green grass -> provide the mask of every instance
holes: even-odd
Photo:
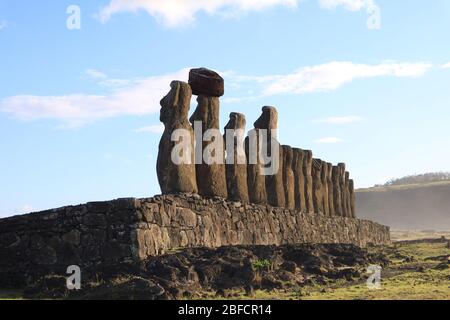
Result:
[[[382,284],[380,289],[370,289],[365,285],[356,285],[344,288],[333,289],[325,293],[319,292],[312,292],[309,296],[304,299],[309,300],[450,300],[450,268],[444,271],[432,270],[427,270],[424,272],[408,272],[382,280]]]
[[[257,290],[251,299],[264,300],[450,300],[450,268],[442,270],[434,269],[443,261],[429,258],[450,255],[450,251],[444,243],[430,244],[405,244],[386,247],[374,247],[369,250],[376,252],[383,252],[388,255],[392,264],[382,272],[382,281],[380,289],[369,289],[366,284],[366,278],[356,279],[351,283],[341,280],[323,285],[315,284],[289,290],[279,290],[269,291]],[[244,292],[230,291],[230,300],[249,299]],[[202,299],[222,299],[211,293],[205,295]]]
[[[0,300],[23,300],[23,292],[19,290],[0,289]]]

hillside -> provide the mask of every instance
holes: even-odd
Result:
[[[388,185],[365,189],[356,190],[356,203],[357,213],[360,218],[369,219],[391,226],[392,229],[409,230],[450,230],[450,181],[439,181],[435,182],[425,182],[412,184],[398,185]]]

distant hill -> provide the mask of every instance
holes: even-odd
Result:
[[[450,230],[450,182],[448,178],[449,173],[430,174],[411,176],[392,180],[385,185],[371,188],[357,190],[356,195],[356,205],[358,217],[369,219],[391,226],[393,229],[406,230]]]
[[[403,185],[420,184],[445,181],[450,181],[450,172],[433,172],[435,173],[430,173],[411,175],[400,178],[395,178],[390,180],[383,185],[377,185],[374,187],[387,186],[396,186]]]

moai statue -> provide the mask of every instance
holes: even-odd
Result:
[[[289,146],[284,145],[283,147],[283,181],[285,192],[285,196],[286,208],[290,209],[292,210],[296,208],[295,195],[295,181],[293,167],[293,149]]]
[[[187,117],[190,107],[190,103],[192,94],[191,87],[186,83],[174,80],[171,84],[171,90],[161,101],[160,121],[164,124],[165,129],[159,145],[159,150],[157,162],[157,174],[160,186],[163,194],[180,193],[198,193],[196,179],[193,144],[194,146],[194,135]],[[180,139],[177,142],[172,140],[172,138]],[[178,144],[186,146],[179,148]]]
[[[356,218],[356,208],[355,210],[356,202],[355,193],[354,180],[351,179],[349,182],[350,195],[351,205],[351,216],[352,218]]]
[[[345,174],[345,191],[346,209],[347,217],[351,217],[352,216],[351,209],[351,203],[350,184],[350,173],[346,171]]]
[[[338,163],[339,173],[339,177],[340,195],[341,199],[342,215],[343,217],[347,217],[347,204],[346,197],[345,178],[346,166],[344,163],[340,163],[339,165]]]
[[[330,216],[329,200],[328,183],[328,176],[327,178],[328,172],[328,165],[326,162],[322,162],[321,179],[322,190],[323,198],[323,211],[324,215],[329,216]]]
[[[226,174],[228,193],[228,197],[230,200],[244,203],[249,203],[249,197],[247,179],[247,160],[245,152],[245,132],[246,120],[244,115],[239,113],[231,113],[229,122],[225,127],[225,133],[224,137],[226,144]]]
[[[313,203],[315,211],[314,212],[318,214],[324,214],[323,199],[322,177],[322,161],[319,159],[313,159],[312,166],[313,193]]]
[[[305,197],[307,212],[312,213],[316,212],[315,211],[313,200],[313,187],[312,168],[313,156],[312,151],[308,150],[305,150],[304,153],[303,170],[305,182]]]
[[[259,152],[261,143],[259,140],[259,129],[254,129],[249,132],[249,136],[245,140],[245,145],[246,157],[248,162],[247,171],[247,182],[249,198],[250,202],[255,204],[266,205],[267,203],[267,195],[266,190],[265,177],[262,173],[262,167],[261,160],[259,156]]]
[[[223,95],[224,91],[224,81],[216,72],[202,68],[190,70],[189,79],[189,83],[194,94],[198,96],[197,100],[198,104],[197,108],[190,119],[194,129],[196,140],[195,154],[197,183],[200,195],[207,197],[212,197],[217,196],[223,198],[228,198],[225,163],[225,157],[223,137],[220,131],[219,117],[220,105],[219,97]]]
[[[327,178],[328,192],[328,196],[329,210],[330,216],[332,216],[336,215],[335,207],[334,206],[334,190],[332,178],[332,172],[333,166],[331,163],[327,163]]]
[[[303,171],[304,151],[297,148],[293,148],[293,167],[295,186],[295,208],[301,212],[307,212],[307,208],[305,198],[305,180]]]
[[[339,216],[343,216],[342,201],[341,197],[340,176],[340,168],[337,166],[333,166],[332,169],[333,194],[333,198],[335,213],[335,215]]]
[[[265,181],[267,200],[268,204],[274,207],[285,207],[285,193],[283,183],[283,150],[275,135],[274,137],[272,131],[278,129],[278,113],[275,107],[265,106],[262,110],[262,115],[254,124],[256,131],[265,130],[266,136],[262,137],[263,141],[260,140],[261,136],[257,139],[260,145],[263,157],[265,157],[267,161],[263,166],[266,172]]]

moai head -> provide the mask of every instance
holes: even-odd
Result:
[[[262,108],[262,114],[258,120],[254,123],[254,127],[257,129],[277,129],[278,127],[278,113],[275,107],[266,106]]]
[[[284,145],[283,146],[284,164],[285,167],[288,168],[292,168],[293,160],[293,150],[290,146]]]
[[[304,153],[304,161],[306,164],[310,164],[312,162],[313,158],[313,154],[311,150],[305,150]]]
[[[238,113],[233,112],[233,113],[230,114],[230,119],[228,123],[225,127],[224,129],[226,130],[230,130],[245,129],[246,123],[246,119],[244,114]]]
[[[321,179],[323,183],[326,183],[327,182],[328,168],[328,163],[326,162],[322,162],[321,175]]]
[[[340,163],[339,162],[338,167],[341,172],[341,175],[345,176],[346,166],[346,164],[344,163]]]
[[[160,121],[166,125],[168,125],[178,120],[187,119],[188,113],[189,112],[192,93],[191,87],[186,83],[179,81],[173,81],[171,84],[171,89],[169,93],[162,99],[160,103],[161,107],[160,116]]]
[[[338,181],[339,177],[340,168],[337,166],[332,166],[332,180],[335,181],[335,180]]]
[[[320,173],[322,170],[323,163],[321,159],[313,159],[312,162],[313,168],[316,173]],[[320,175],[317,176],[320,178]]]
[[[298,170],[299,169],[301,170],[302,166],[303,168],[304,151],[301,149],[297,148],[293,148],[293,167]]]
[[[327,178],[330,182],[332,178],[332,174],[333,164],[331,163],[327,163]]]

